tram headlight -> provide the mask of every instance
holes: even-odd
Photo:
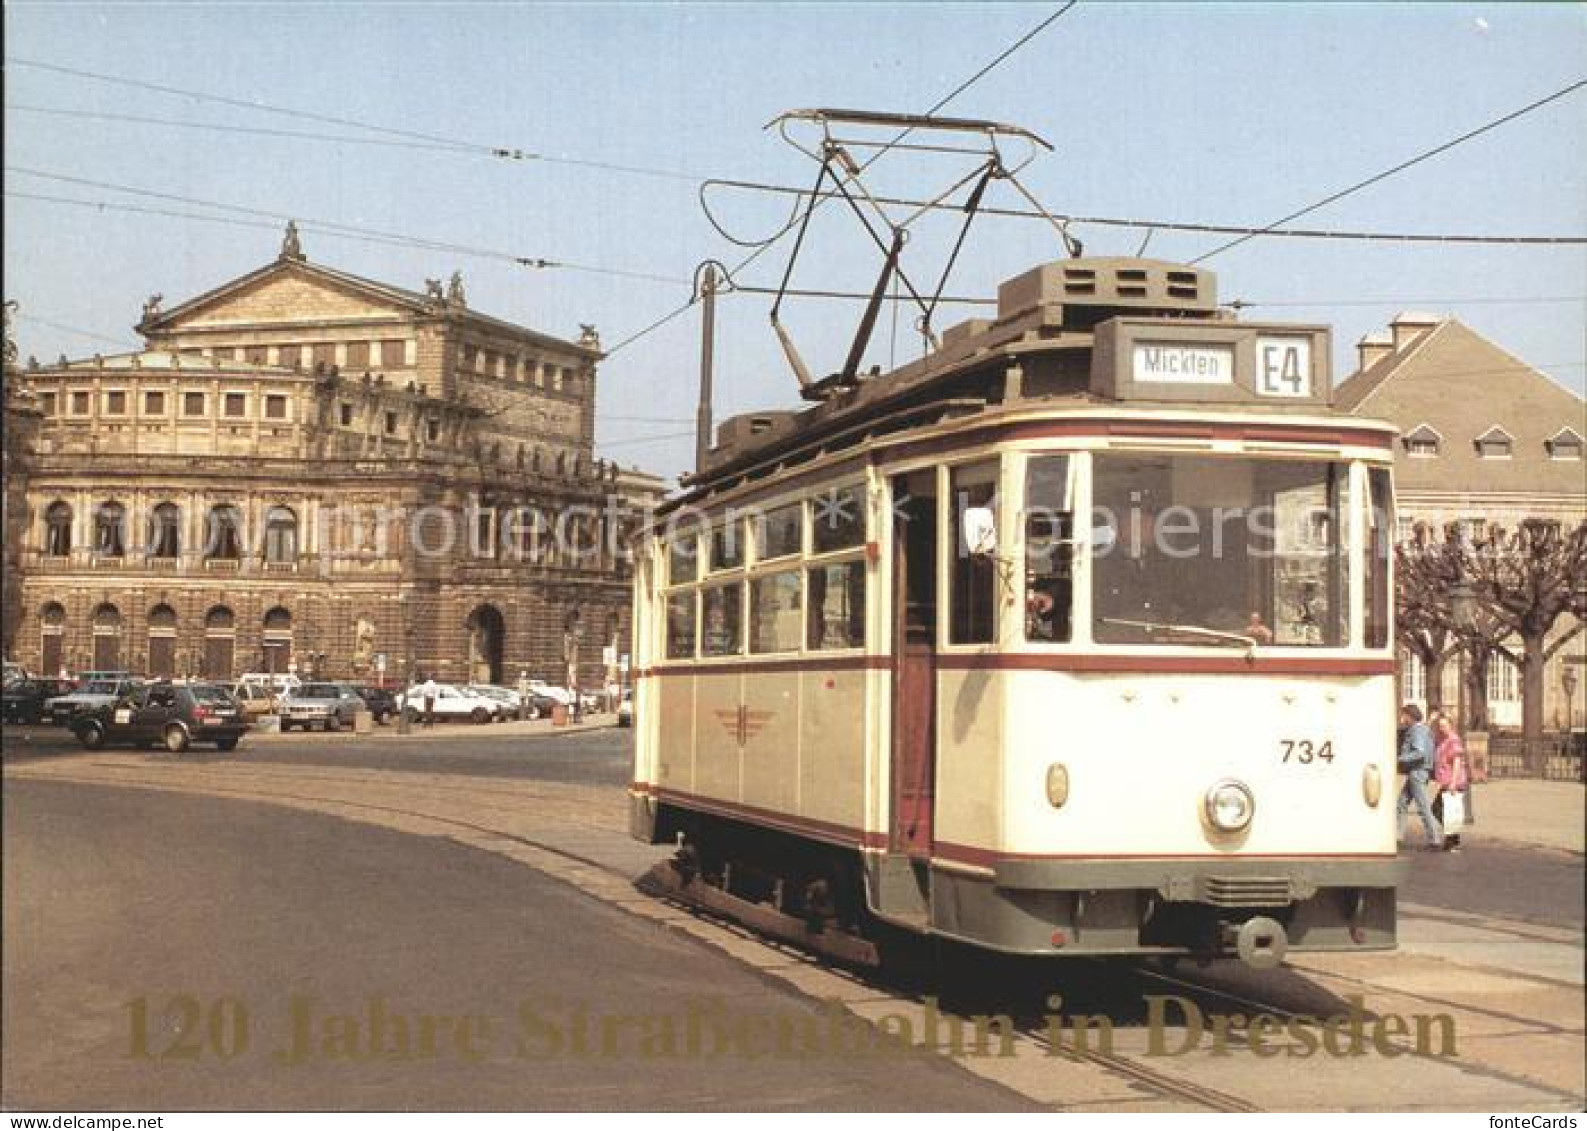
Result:
[[[1371,807],[1376,808],[1379,804],[1382,794],[1382,772],[1376,764],[1369,764],[1363,768],[1362,787],[1364,800]]]
[[[1249,788],[1242,783],[1231,779],[1225,779],[1212,786],[1205,795],[1204,805],[1207,818],[1214,828],[1227,832],[1237,832],[1247,827],[1251,822],[1255,808],[1254,798]]]
[[[1066,803],[1069,793],[1069,772],[1064,764],[1055,762],[1049,765],[1046,776],[1046,794],[1050,804],[1055,808],[1060,808]]]

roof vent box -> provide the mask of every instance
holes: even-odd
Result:
[[[1216,277],[1212,272],[1165,261],[1118,257],[1069,259],[1043,265],[1005,282],[999,288],[999,321],[1006,322],[1038,310],[1058,310],[1064,306],[1097,307],[1192,313],[1211,317],[1217,314]]]

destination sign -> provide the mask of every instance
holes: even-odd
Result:
[[[1138,382],[1221,385],[1233,384],[1235,361],[1233,348],[1228,346],[1209,346],[1136,342],[1133,347],[1133,379]]]

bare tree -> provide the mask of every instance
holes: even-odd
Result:
[[[1533,519],[1524,520],[1513,532],[1494,527],[1482,539],[1460,545],[1459,558],[1463,578],[1470,586],[1477,606],[1505,635],[1495,642],[1494,650],[1517,664],[1522,678],[1523,736],[1530,748],[1542,736],[1546,663],[1583,630],[1587,612],[1587,521],[1568,531],[1559,520]],[[1578,623],[1549,642],[1548,636],[1565,614],[1573,615]],[[1519,653],[1505,641],[1519,637]]]
[[[1442,708],[1443,675],[1446,663],[1461,648],[1461,639],[1455,626],[1451,605],[1451,591],[1459,569],[1459,544],[1436,536],[1428,525],[1418,522],[1411,537],[1395,546],[1396,632],[1397,642],[1421,662],[1425,675],[1427,705],[1431,711]]]

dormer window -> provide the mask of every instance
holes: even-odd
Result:
[[[1568,426],[1544,443],[1550,458],[1554,460],[1579,462],[1583,460],[1584,438]]]
[[[1475,444],[1479,457],[1483,459],[1510,459],[1513,451],[1513,441],[1511,436],[1498,426],[1495,426],[1476,439]]]
[[[1441,442],[1440,434],[1425,423],[1403,437],[1403,443],[1408,455],[1420,458],[1432,458],[1438,456]]]

